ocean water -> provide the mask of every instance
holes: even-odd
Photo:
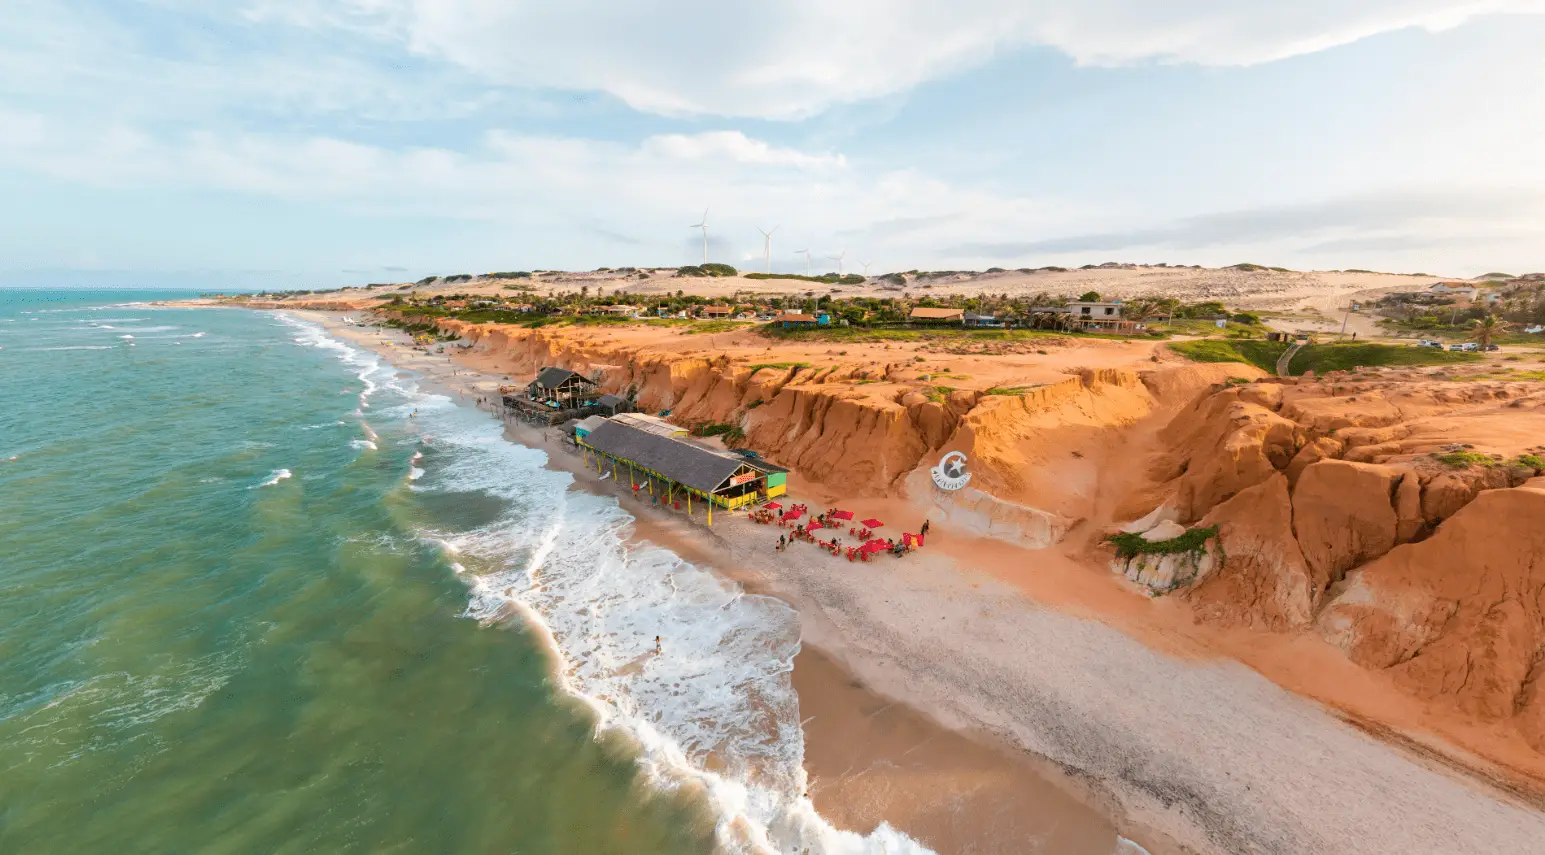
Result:
[[[327,336],[319,326],[277,313],[145,306],[166,293],[0,291],[0,852],[919,853],[929,851],[885,825],[869,837],[833,830],[804,800],[803,742],[789,674],[799,641],[797,616],[778,600],[749,596],[663,549],[629,544],[632,520],[616,501],[570,490],[571,477],[544,469],[544,454],[507,442],[492,417],[423,388],[415,377]]]

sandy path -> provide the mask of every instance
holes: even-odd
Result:
[[[800,545],[781,555],[770,550],[777,531],[721,514],[710,536],[719,545],[717,565],[777,593],[801,611],[807,640],[830,651],[867,685],[915,706],[951,725],[974,728],[1047,758],[1108,801],[1126,820],[1117,825],[1158,853],[1166,848],[1150,828],[1200,853],[1485,853],[1534,851],[1545,836],[1545,814],[1517,805],[1375,740],[1237,663],[1198,663],[1158,653],[1109,626],[1040,606],[1003,582],[956,567],[934,550],[904,559],[853,565]],[[414,352],[413,365],[390,356],[401,367],[447,373],[446,358]]]

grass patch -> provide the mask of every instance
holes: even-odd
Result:
[[[1207,540],[1217,536],[1219,532],[1219,526],[1192,529],[1173,539],[1162,541],[1145,541],[1141,534],[1129,533],[1119,533],[1108,536],[1106,540],[1114,545],[1119,558],[1128,559],[1141,555],[1190,553],[1202,550]]]
[[[1489,455],[1477,452],[1453,452],[1433,455],[1436,460],[1451,468],[1464,469],[1473,466],[1479,466],[1490,468],[1497,465],[1498,461]]]
[[[1303,346],[1294,357],[1290,366],[1290,373],[1296,376],[1312,370],[1318,374],[1339,370],[1350,370],[1361,367],[1446,365],[1478,362],[1485,358],[1479,354],[1384,344],[1351,342]],[[1208,339],[1170,344],[1172,350],[1196,362],[1239,362],[1253,365],[1267,372],[1274,372],[1277,360],[1289,347],[1288,343],[1253,340]]]
[[[1427,348],[1369,343],[1336,343],[1306,346],[1295,356],[1290,369],[1295,376],[1311,369],[1320,374],[1335,370],[1349,370],[1360,367],[1393,366],[1420,366],[1470,363],[1483,361],[1484,357],[1477,353],[1456,352]]]
[[[776,363],[760,363],[749,366],[750,374],[754,374],[763,369],[770,369],[781,370],[810,368],[811,364],[803,362],[778,362]]]
[[[1545,470],[1545,458],[1537,454],[1525,454],[1517,457],[1510,461],[1510,465],[1532,469],[1536,471]]]
[[[993,387],[983,391],[981,394],[985,396],[1020,396],[1038,387],[1033,385],[1031,386]]]
[[[1194,341],[1169,343],[1171,350],[1193,361],[1209,363],[1237,362],[1253,365],[1269,373],[1274,372],[1277,360],[1289,347],[1288,343],[1257,340],[1239,340],[1206,339]]]
[[[690,328],[684,331],[688,334],[702,334],[728,332],[739,330],[751,326],[752,322],[730,320],[696,321]]]
[[[725,423],[706,423],[695,426],[691,431],[691,435],[699,437],[709,437],[718,436],[722,438],[726,446],[734,447],[744,443],[745,437],[744,431],[738,426]]]

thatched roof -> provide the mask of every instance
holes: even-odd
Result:
[[[607,420],[585,438],[584,442],[596,450],[654,471],[676,482],[706,493],[714,491],[746,464],[744,460],[684,441],[640,430],[612,420]]]
[[[577,379],[587,384],[591,382],[579,374],[569,370],[556,367],[544,367],[537,376],[535,382],[540,388],[551,390],[558,389],[565,383],[572,379]]]

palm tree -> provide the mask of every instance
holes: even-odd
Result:
[[[1472,322],[1472,331],[1469,337],[1478,343],[1483,350],[1487,349],[1492,345],[1494,338],[1502,334],[1509,328],[1510,324],[1488,311],[1485,316]]]

